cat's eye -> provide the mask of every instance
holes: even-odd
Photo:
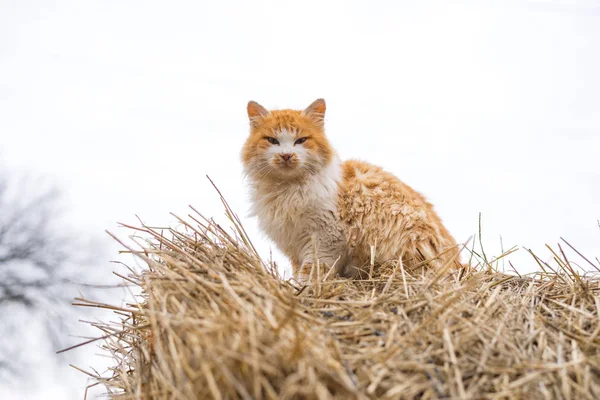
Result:
[[[279,141],[276,139],[272,137],[266,137],[266,138],[269,142],[270,143],[274,145],[279,145]]]
[[[294,144],[301,144],[305,142],[307,142],[305,141],[309,138],[305,137],[302,137],[304,138],[297,139]]]

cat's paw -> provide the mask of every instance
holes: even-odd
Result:
[[[299,273],[294,276],[294,280],[299,284],[303,286],[308,284],[310,280],[310,275],[308,274],[301,274]]]
[[[294,275],[294,279],[300,284],[304,285],[308,283],[310,280],[311,273],[313,270],[313,264],[308,263],[303,265],[296,271]]]

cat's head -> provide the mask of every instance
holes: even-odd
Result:
[[[298,180],[321,171],[332,161],[333,151],[324,133],[324,116],[326,108],[324,99],[318,99],[303,110],[268,110],[254,101],[248,102],[247,110],[250,121],[250,134],[242,150],[242,159],[246,173],[254,180]]]

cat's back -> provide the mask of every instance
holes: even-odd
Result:
[[[402,204],[426,208],[431,206],[422,195],[403,182],[394,175],[386,171],[382,167],[360,160],[349,160],[342,163],[340,187],[340,193],[342,197],[346,197],[350,200],[357,201],[367,207],[377,204],[381,205],[390,204]]]
[[[349,247],[362,259],[368,259],[371,245],[377,246],[378,258],[385,259],[396,257],[399,250],[406,248],[407,244],[430,238],[441,245],[435,247],[444,248],[455,243],[431,205],[425,197],[395,176],[380,167],[364,161],[350,160],[343,163],[340,182],[339,203],[340,217],[349,230]]]

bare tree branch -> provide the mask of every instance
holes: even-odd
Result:
[[[0,315],[3,315],[4,323],[0,325],[0,332],[5,338],[5,343],[0,348],[0,380],[27,365],[22,352],[10,343],[19,344],[19,328],[24,325],[31,326],[31,322],[23,319],[36,319],[37,329],[44,329],[43,334],[50,341],[58,340],[64,333],[65,316],[69,313],[69,305],[72,297],[71,291],[75,287],[67,281],[73,278],[74,264],[81,264],[83,252],[78,248],[71,250],[79,237],[72,233],[65,234],[60,211],[61,199],[59,192],[40,179],[20,178],[5,171],[0,168]],[[51,347],[60,347],[57,342]],[[13,337],[9,341],[6,336]]]

